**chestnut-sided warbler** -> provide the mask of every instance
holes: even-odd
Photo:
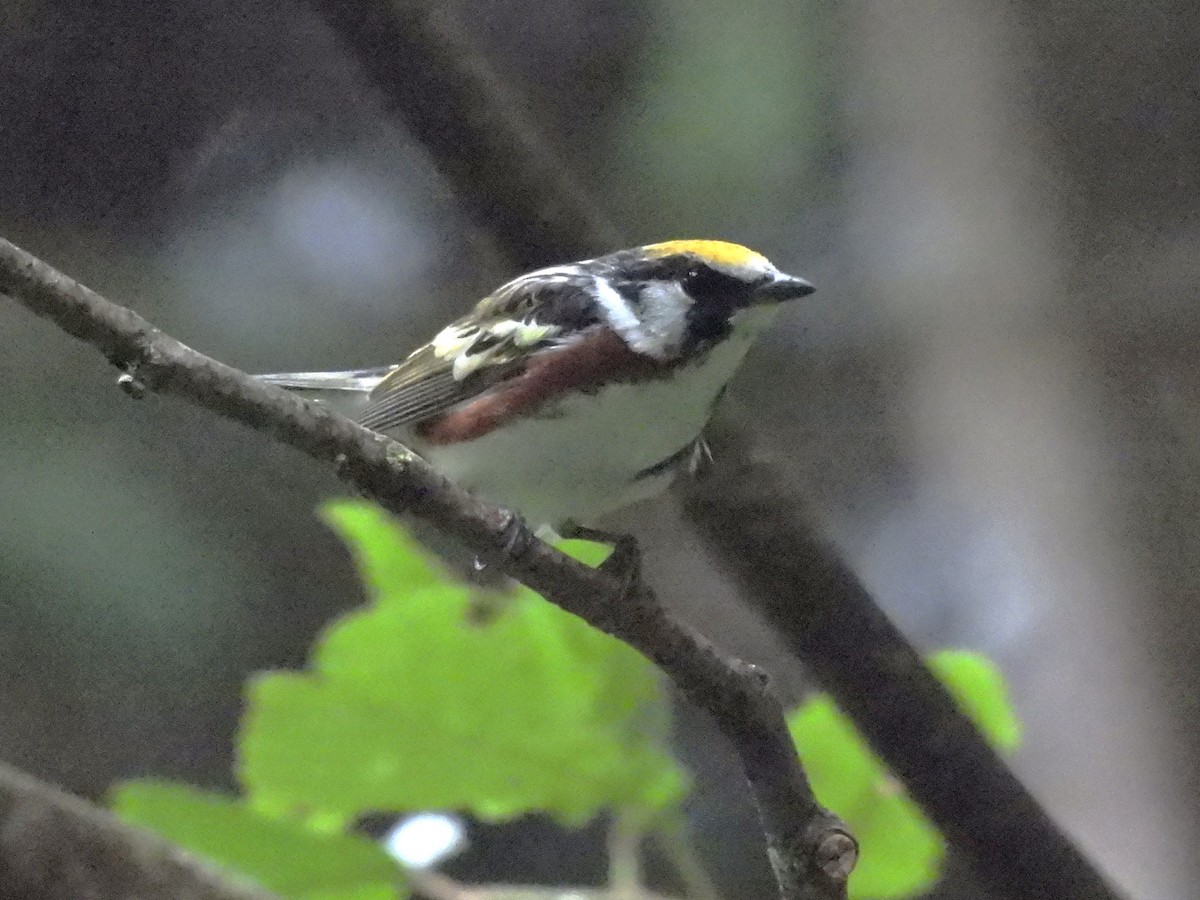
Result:
[[[566,522],[589,523],[602,514],[661,492],[703,445],[701,432],[753,340],[773,318],[781,301],[804,296],[815,290],[807,281],[781,273],[764,256],[736,244],[712,240],[678,240],[629,249],[581,262],[537,270],[506,283],[397,364],[351,371],[260,375],[269,383],[298,391],[412,447],[445,476],[483,498],[521,514],[533,525],[554,528]]]

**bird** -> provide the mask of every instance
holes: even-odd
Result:
[[[530,272],[505,283],[398,363],[346,371],[272,373],[258,376],[264,382],[293,390],[411,448],[452,482],[550,534],[592,524],[604,515],[659,493],[706,452],[702,432],[754,340],[771,323],[783,302],[807,296],[816,289],[807,280],[781,272],[763,255],[733,242],[697,239],[660,242]]]

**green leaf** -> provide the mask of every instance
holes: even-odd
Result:
[[[982,654],[958,650],[944,650],[935,654],[927,660],[929,666],[945,685],[959,706],[985,736],[990,744],[1003,751],[1012,752],[1019,746],[1021,738],[1020,723],[1012,707],[1004,679],[996,664]]]
[[[559,550],[585,564],[594,567],[598,566],[612,553],[612,548],[607,545],[590,541],[574,539],[564,539],[557,542],[556,546]]]
[[[393,900],[408,896],[402,871],[378,844],[358,835],[315,833],[297,822],[268,818],[248,808],[242,801],[175,784],[147,780],[123,783],[114,793],[111,806],[121,819],[147,828],[188,849],[242,875],[283,896],[303,900]]]
[[[941,837],[866,745],[829,696],[821,695],[810,700],[787,719],[817,798],[845,820],[860,843],[861,854],[849,884],[851,898],[903,898],[930,887],[938,878],[944,853]]]
[[[324,503],[319,510],[320,517],[337,533],[350,549],[368,593],[373,596],[398,591],[414,591],[442,586],[445,576],[431,560],[423,549],[396,520],[375,504],[351,499],[339,499]]]
[[[405,558],[420,554],[398,524],[365,503],[340,503],[326,514],[352,546],[375,599],[372,605],[343,619],[326,633],[307,672],[260,675],[250,686],[239,749],[240,779],[253,798],[276,809],[297,808],[348,817],[371,811],[458,809],[495,821],[538,810],[571,822],[582,822],[607,806],[651,814],[676,805],[684,792],[684,777],[666,750],[665,703],[654,668],[636,652],[522,589],[483,622],[471,614],[475,603],[471,590],[424,571]],[[605,548],[572,546],[573,551],[601,555]]]
[[[943,839],[931,824],[827,695],[816,695],[788,717],[788,723],[817,797],[846,821],[860,843],[860,858],[849,884],[849,897],[876,900],[908,897],[929,889],[940,877],[944,855]],[[1009,702],[1003,678],[993,663],[979,654],[962,651],[942,651],[927,661],[935,673],[940,677],[965,713],[977,724],[991,744],[1009,751],[1019,743],[1019,724]]]

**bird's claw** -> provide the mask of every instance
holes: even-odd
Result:
[[[513,559],[520,559],[528,553],[536,541],[536,537],[522,516],[514,512],[506,510],[505,513],[507,518],[503,528],[503,553],[506,558]]]
[[[598,566],[598,570],[614,576],[622,583],[620,597],[627,598],[632,596],[641,579],[641,551],[636,538],[628,534],[607,531],[569,522],[559,529],[563,537],[592,541],[611,545],[613,549],[609,556]]]

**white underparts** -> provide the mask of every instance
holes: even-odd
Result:
[[[604,514],[663,491],[674,477],[676,466],[644,474],[694,441],[707,423],[720,392],[735,373],[752,342],[775,315],[778,306],[751,307],[734,315],[730,335],[692,363],[681,364],[669,378],[609,384],[594,392],[572,394],[526,418],[516,419],[475,440],[449,445],[426,445],[405,428],[391,434],[416,450],[447,477],[492,502],[521,512],[532,526],[558,525],[569,519],[588,524]],[[302,373],[265,377],[271,382],[297,390],[302,396],[325,403],[348,418],[359,418],[368,403],[369,392],[384,375],[378,372]],[[664,289],[643,298],[645,319],[627,340],[636,346],[661,349],[681,339],[681,332],[670,323],[683,321],[683,315],[670,316],[670,305],[681,301]],[[629,310],[623,298],[613,290],[620,305],[610,297],[614,310]]]
[[[730,336],[694,363],[678,368],[671,379],[610,384],[591,394],[573,394],[531,417],[515,420],[473,441],[432,447],[415,440],[414,447],[448,478],[477,492],[485,500],[520,511],[532,525],[557,524],[569,519],[587,523],[606,513],[663,491],[675,475],[675,468],[644,478],[636,477],[694,441],[710,418],[715,401],[755,338],[777,309],[758,307],[739,313]],[[411,434],[396,436],[412,442]]]

